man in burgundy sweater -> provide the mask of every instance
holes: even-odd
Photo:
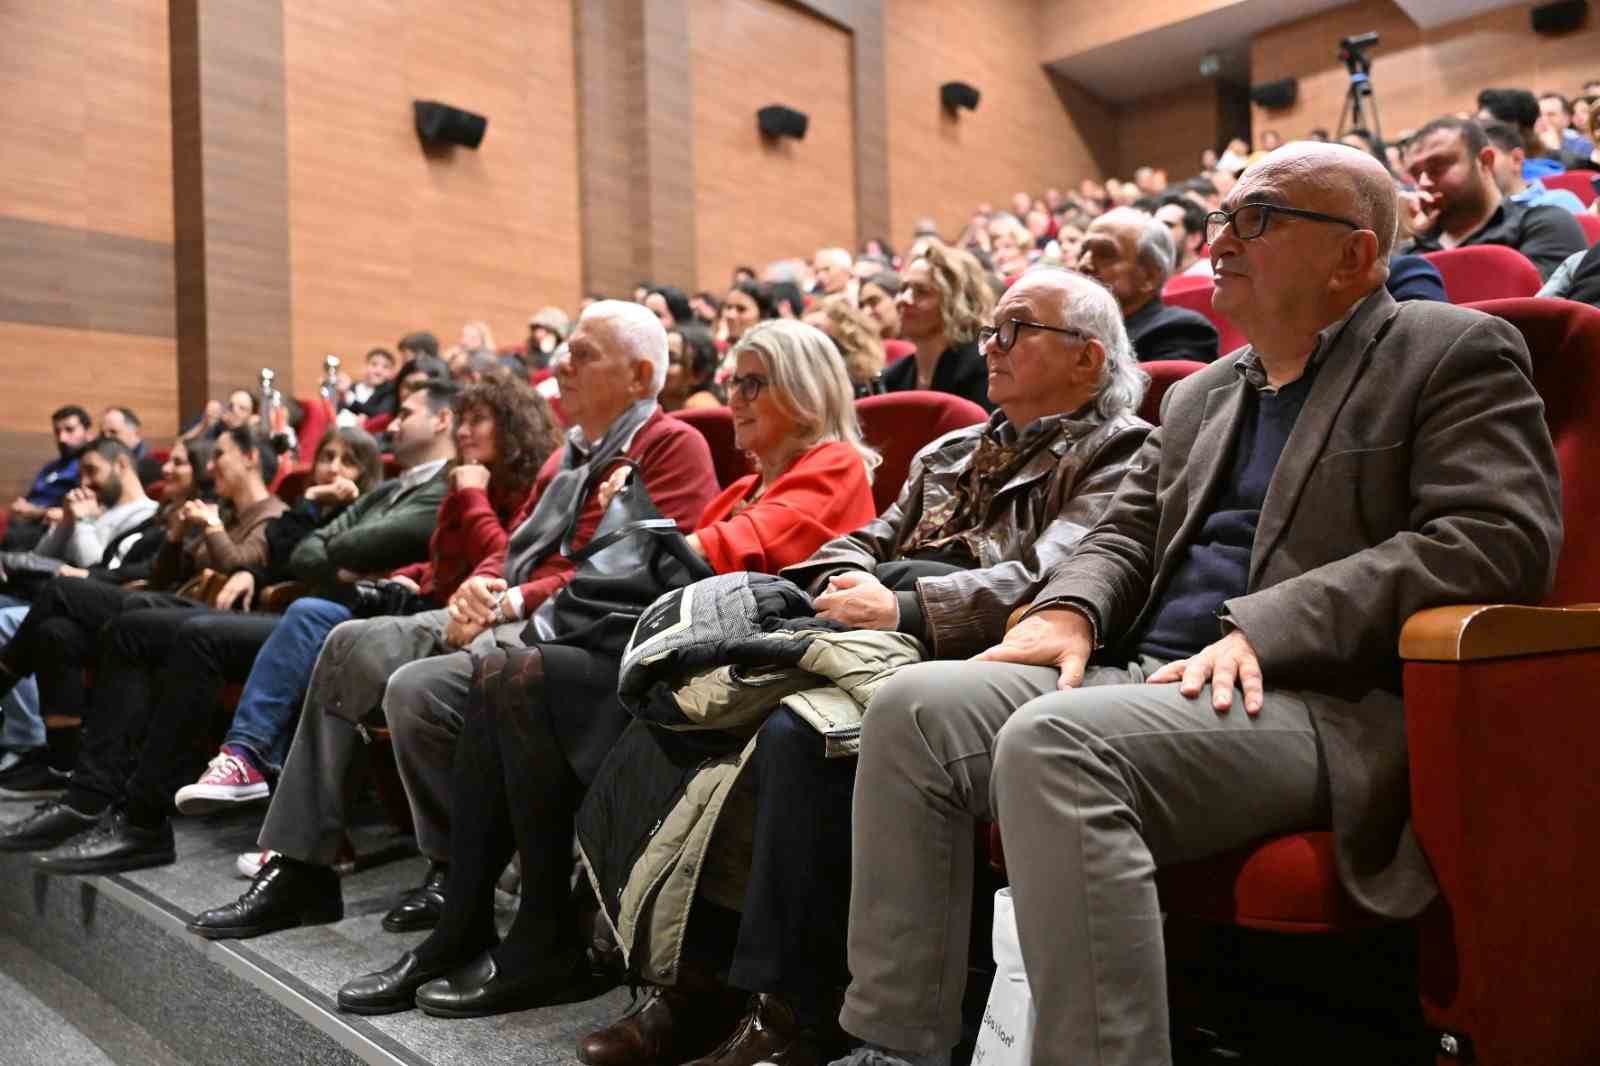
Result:
[[[604,300],[587,308],[569,342],[569,353],[557,370],[563,408],[572,424],[565,447],[547,462],[505,548],[487,557],[453,595],[447,609],[406,617],[345,622],[331,633],[316,663],[297,734],[258,842],[274,854],[239,900],[199,915],[188,928],[208,938],[249,937],[314,921],[342,918],[342,895],[332,865],[343,837],[350,768],[364,720],[382,705],[394,732],[397,750],[409,753],[401,768],[414,813],[419,849],[431,859],[428,874],[383,920],[388,931],[423,929],[435,924],[442,904],[449,831],[447,800],[450,760],[473,671],[472,651],[522,646],[526,618],[573,577],[574,567],[560,552],[560,541],[576,512],[575,544],[584,544],[597,526],[602,513],[594,490],[614,462],[633,459],[657,508],[687,533],[717,490],[709,449],[699,431],[663,413],[656,402],[667,368],[666,333],[655,316],[638,304]]]

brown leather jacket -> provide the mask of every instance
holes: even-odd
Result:
[[[1016,607],[1031,602],[1053,565],[1069,555],[1080,538],[1101,518],[1151,427],[1133,414],[1107,420],[1089,408],[1051,419],[1058,423],[1056,439],[1008,481],[991,502],[984,526],[977,569],[916,580],[916,601],[923,614],[931,656],[957,659],[974,654],[1001,640],[1007,618]],[[826,543],[807,561],[785,569],[782,575],[817,595],[830,575],[852,569],[874,571],[881,564],[897,560],[925,509],[950,498],[982,435],[996,433],[1006,418],[998,411],[987,424],[952,431],[931,443],[916,456],[897,502],[866,527]]]

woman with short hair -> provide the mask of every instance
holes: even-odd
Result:
[[[719,366],[720,356],[709,330],[697,323],[677,325],[668,332],[669,366],[666,379],[658,399],[665,411],[722,406],[726,401],[725,393],[715,379]]]
[[[890,365],[883,375],[884,391],[929,390],[947,392],[967,398],[991,411],[995,408],[987,396],[987,370],[977,343],[978,331],[989,319],[996,300],[984,270],[972,254],[929,241],[903,274],[904,284],[897,299],[902,337],[917,346],[913,357],[904,358]]]
[[[497,651],[481,659],[453,763],[451,858],[442,917],[431,935],[387,969],[352,980],[338,992],[339,1007],[352,1013],[379,1014],[417,1007],[440,1016],[463,1017],[506,1012],[586,994],[589,973],[569,887],[575,812],[587,786],[629,719],[617,700],[618,659],[561,642],[558,638],[523,649]],[[808,556],[825,541],[874,517],[868,475],[878,458],[862,441],[842,360],[832,342],[813,326],[783,320],[747,330],[735,351],[737,371],[729,383],[737,444],[754,454],[760,470],[732,484],[709,504],[688,543],[717,571],[774,571]],[[504,940],[495,936],[494,887],[499,873],[514,852],[522,857],[522,893],[516,920]],[[602,489],[602,498],[622,484],[615,474]]]

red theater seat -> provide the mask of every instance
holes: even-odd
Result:
[[[1160,405],[1168,389],[1178,381],[1203,368],[1208,364],[1186,360],[1161,360],[1141,363],[1139,367],[1149,375],[1150,382],[1139,410],[1140,417],[1153,425],[1160,425]]]
[[[1549,189],[1564,189],[1576,195],[1587,208],[1597,197],[1593,181],[1598,175],[1592,171],[1570,171],[1565,173],[1541,178],[1542,183]]]
[[[911,342],[899,339],[884,340],[885,366],[890,365],[903,358],[913,355],[915,351],[915,347]]]
[[[1600,243],[1600,217],[1589,213],[1585,213],[1575,216],[1583,230],[1588,241],[1591,246]]]
[[[335,422],[335,418],[323,397],[319,394],[310,398],[297,398],[302,414],[301,422],[295,427],[298,441],[297,466],[309,468],[315,461],[314,451],[322,437]]]
[[[1462,304],[1507,298],[1530,297],[1536,294],[1543,284],[1541,277],[1531,262],[1514,249],[1495,245],[1476,245],[1467,247],[1426,253],[1424,257],[1438,269],[1443,280],[1446,293],[1452,303]]]
[[[1473,605],[1424,610],[1407,621],[1401,637],[1414,830],[1440,883],[1441,898],[1419,921],[1419,974],[1424,1016],[1429,1027],[1467,1039],[1478,1063],[1572,1066],[1600,1061],[1600,1015],[1593,1009],[1594,988],[1600,988],[1600,924],[1594,920],[1594,901],[1600,898],[1600,835],[1591,755],[1600,736],[1590,700],[1600,669],[1600,474],[1600,361],[1600,310],[1568,301],[1513,299],[1475,305],[1516,325],[1528,342],[1562,477],[1565,536],[1554,588],[1545,607]],[[1330,834],[1304,832],[1207,860],[1161,869],[1156,878],[1170,917],[1291,934],[1345,932],[1376,924],[1341,891],[1334,866]],[[1438,1066],[1464,1060],[1440,1052]],[[1003,865],[1003,851],[994,848],[990,859]]]
[[[1213,323],[1219,334],[1218,355],[1227,355],[1247,343],[1242,331],[1228,319],[1212,307],[1213,282],[1209,279],[1202,279],[1206,285],[1182,288],[1170,293],[1163,292],[1163,301],[1172,306],[1183,307],[1200,313]]]
[[[1162,289],[1162,297],[1164,301],[1171,302],[1170,297],[1174,294],[1188,291],[1205,290],[1209,292],[1213,285],[1213,280],[1210,276],[1202,275],[1179,274],[1169,278]]]
[[[869,444],[880,452],[883,461],[875,473],[873,484],[874,505],[880,514],[898,497],[915,454],[932,441],[945,433],[986,421],[987,414],[982,407],[964,398],[945,393],[912,390],[865,397],[855,403],[863,434]]]
[[[731,410],[725,406],[717,407],[685,409],[673,412],[673,416],[695,427],[706,439],[711,451],[715,472],[719,485],[725,488],[754,469],[748,454],[734,444],[734,428]]]

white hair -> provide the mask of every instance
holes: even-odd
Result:
[[[1096,409],[1101,416],[1108,419],[1124,414],[1136,414],[1149,383],[1149,377],[1140,367],[1128,336],[1120,308],[1110,291],[1084,275],[1057,266],[1037,266],[1024,273],[1029,277],[1048,273],[1061,281],[1064,322],[1070,327],[1081,330],[1100,341],[1106,353],[1096,393]]]
[[[1136,259],[1141,267],[1157,273],[1162,284],[1173,273],[1176,261],[1176,250],[1171,233],[1167,226],[1153,215],[1137,208],[1116,208],[1100,217],[1109,222],[1138,222],[1141,227],[1136,245]]]
[[[824,259],[832,265],[844,269],[850,269],[853,264],[853,257],[849,251],[840,247],[828,247],[817,250],[816,257]]]
[[[609,299],[595,302],[584,309],[579,318],[579,324],[604,322],[615,340],[625,348],[633,361],[648,361],[652,367],[652,395],[658,395],[666,379],[669,362],[666,331],[656,314],[641,304],[623,300]]]

